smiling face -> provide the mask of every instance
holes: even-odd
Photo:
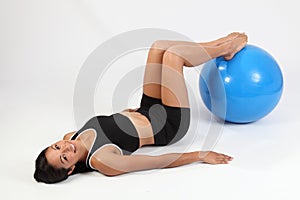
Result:
[[[76,163],[82,159],[83,154],[80,142],[75,140],[61,140],[51,145],[47,150],[45,154],[47,160],[49,164],[56,168],[74,169]]]

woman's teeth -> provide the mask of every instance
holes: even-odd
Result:
[[[74,145],[72,144],[70,144],[71,147],[74,153],[76,152],[76,149]]]

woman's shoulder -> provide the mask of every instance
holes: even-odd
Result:
[[[70,140],[70,139],[74,134],[76,131],[72,131],[74,132],[70,132],[64,135],[63,140]]]

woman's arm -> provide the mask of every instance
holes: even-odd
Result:
[[[202,162],[210,164],[226,164],[234,158],[231,157],[226,155],[211,151],[194,151],[196,152],[180,153],[174,153],[166,154],[159,156],[160,160],[160,164],[164,167],[161,168],[167,168],[176,167],[197,162]]]
[[[102,173],[109,176],[113,176],[136,171],[153,169],[168,168],[181,166],[189,164],[196,162],[202,162],[212,164],[226,164],[233,159],[232,157],[210,151],[209,152],[195,151],[196,152],[180,153],[173,153],[165,154],[157,156],[139,155],[134,155],[126,156],[115,153],[109,152],[111,153],[105,152],[97,155],[97,159],[93,158],[91,164]]]

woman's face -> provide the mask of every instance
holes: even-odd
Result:
[[[80,151],[80,144],[78,141],[74,140],[61,140],[51,145],[47,150],[45,154],[47,159],[48,163],[54,167],[59,168],[64,168],[68,169],[74,167],[74,166],[80,159],[81,154]]]

